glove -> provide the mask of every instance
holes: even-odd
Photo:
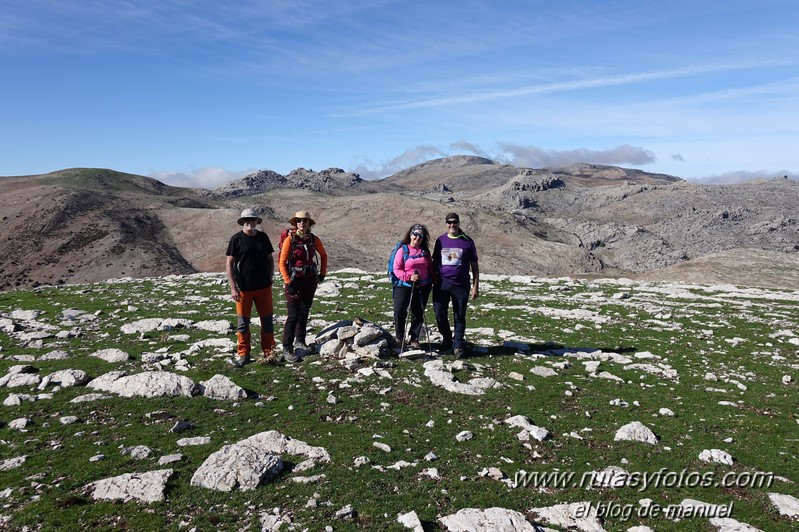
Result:
[[[323,282],[325,278],[325,275],[323,274],[317,276],[317,284]]]
[[[286,289],[288,294],[291,296],[296,296],[297,294],[297,288],[294,286],[290,284],[289,284]]]

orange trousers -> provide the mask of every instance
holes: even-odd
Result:
[[[240,291],[240,300],[236,302],[236,310],[238,322],[237,331],[238,344],[237,349],[238,355],[243,357],[249,355],[251,350],[250,319],[253,305],[254,304],[260,320],[261,329],[260,336],[262,352],[266,355],[271,355],[275,347],[273,323],[273,309],[272,286],[262,289],[250,291]]]

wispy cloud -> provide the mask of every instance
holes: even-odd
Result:
[[[531,95],[572,91],[594,88],[624,85],[652,81],[693,76],[716,72],[746,69],[763,65],[735,64],[727,65],[711,65],[665,70],[657,70],[644,72],[605,76],[541,84],[513,89],[486,91],[470,94],[454,95],[395,104],[376,106],[361,110],[360,113],[372,113],[408,109],[447,106],[483,102]]]

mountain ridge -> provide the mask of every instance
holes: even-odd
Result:
[[[315,232],[324,240],[332,269],[355,267],[373,271],[383,270],[388,252],[412,223],[425,222],[434,236],[444,232],[443,216],[453,210],[460,213],[464,230],[477,241],[482,271],[490,273],[553,276],[583,275],[644,277],[664,268],[676,276],[688,270],[677,266],[711,256],[729,262],[735,250],[745,250],[749,271],[735,274],[722,267],[731,283],[780,286],[793,281],[789,274],[782,280],[775,269],[757,268],[751,254],[760,249],[765,263],[784,255],[788,264],[797,256],[799,183],[783,179],[760,180],[736,185],[696,185],[673,176],[611,166],[582,164],[559,170],[520,168],[473,156],[457,156],[429,161],[380,180],[368,181],[336,167],[316,172],[299,167],[285,176],[265,169],[212,190],[172,187],[152,178],[106,169],[69,169],[36,176],[3,177],[3,201],[0,207],[0,289],[108,279],[121,276],[144,277],[199,271],[223,271],[226,242],[239,227],[234,223],[241,209],[252,206],[263,212],[263,229],[274,241],[296,210],[309,210],[318,222]],[[770,278],[758,278],[758,272],[768,271]]]

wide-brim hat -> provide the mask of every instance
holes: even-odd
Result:
[[[292,225],[296,225],[298,219],[308,219],[310,224],[314,226],[315,222],[308,211],[299,211],[288,221]]]
[[[260,218],[255,210],[251,208],[247,208],[242,211],[240,216],[237,221],[238,225],[243,226],[246,219],[256,219],[258,224],[262,224],[262,219]]]

